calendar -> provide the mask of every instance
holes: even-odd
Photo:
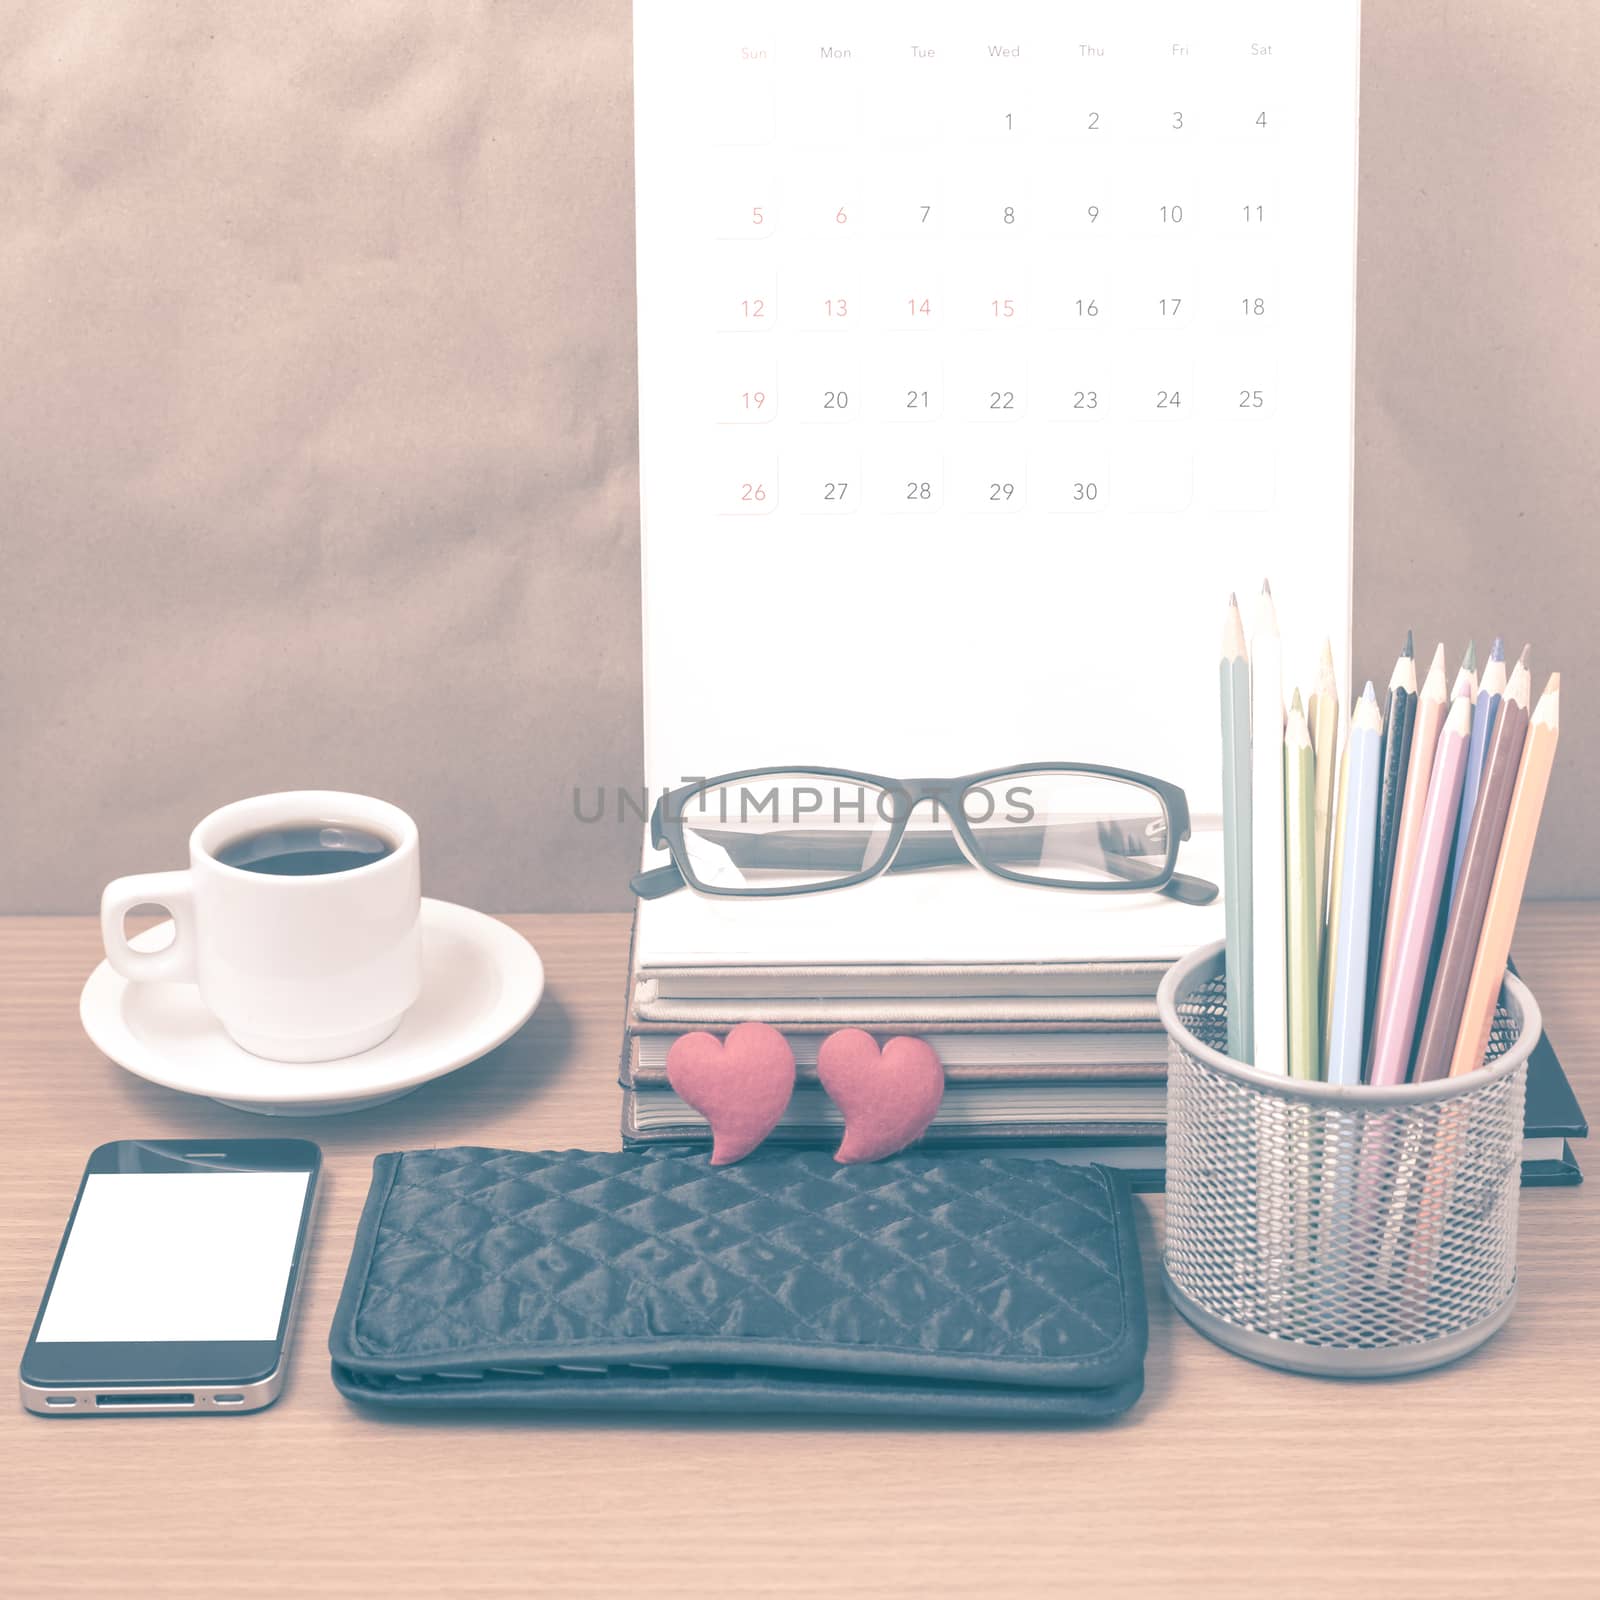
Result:
[[[1184,784],[1200,823],[1220,808],[1216,658],[1226,595],[1272,578],[1294,681],[1309,682],[1325,634],[1348,681],[1359,0],[894,4],[759,0],[724,5],[635,0],[634,27],[646,764],[653,789],[709,773],[774,763],[822,763],[900,775],[951,774],[1014,762],[1062,759],[1131,766]]]

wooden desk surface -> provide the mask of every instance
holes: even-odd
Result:
[[[1523,1192],[1520,1305],[1507,1329],[1480,1352],[1441,1372],[1371,1385],[1317,1381],[1261,1370],[1212,1347],[1169,1312],[1155,1284],[1161,1201],[1142,1208],[1152,1327],[1145,1398],[1118,1424],[1078,1430],[788,1422],[646,1424],[517,1418],[374,1420],[351,1409],[330,1385],[325,1340],[375,1152],[431,1144],[614,1148],[626,917],[510,917],[545,957],[550,991],[530,1027],[487,1060],[390,1105],[355,1117],[269,1122],[146,1084],[103,1060],[80,1033],[77,993],[99,954],[95,923],[81,919],[0,919],[0,1070],[5,1073],[4,1164],[0,1171],[0,1345],[19,1358],[85,1155],[107,1138],[228,1133],[304,1135],[322,1143],[328,1170],[287,1392],[274,1409],[251,1417],[51,1421],[6,1408],[0,1452],[0,1570],[12,1595],[319,1596],[866,1594],[1066,1593],[1499,1595],[1567,1582],[1590,1594],[1600,1568],[1600,1186]],[[1600,904],[1533,907],[1518,940],[1518,959],[1582,1099],[1600,1109]]]

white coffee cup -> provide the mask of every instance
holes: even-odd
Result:
[[[104,889],[101,911],[103,941],[109,966],[130,982],[196,983],[202,1001],[239,1045],[256,1056],[287,1063],[343,1059],[387,1039],[421,991],[419,842],[416,823],[400,808],[370,797],[333,791],[293,791],[241,800],[213,812],[196,826],[189,840],[189,869],[119,877]],[[283,876],[243,869],[218,859],[219,850],[263,829],[309,827],[351,828],[378,835],[394,848],[385,856],[345,870],[312,876]],[[169,910],[176,932],[171,944],[157,951],[134,950],[123,925],[129,910],[149,902]]]

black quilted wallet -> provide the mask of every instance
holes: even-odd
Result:
[[[716,1413],[815,1412],[1043,1420],[1109,1417],[1129,1407],[1141,1391],[1147,1325],[1131,1202],[1121,1175],[1103,1167],[963,1154],[901,1156],[875,1165],[837,1166],[825,1152],[771,1153],[716,1169],[701,1155],[449,1148],[379,1156],[329,1343],[336,1386],[357,1402],[403,1407],[522,1406],[530,1409]]]

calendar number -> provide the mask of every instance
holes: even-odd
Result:
[[[1097,391],[1090,390],[1074,391],[1073,410],[1087,410],[1098,409],[1098,398]]]
[[[1171,113],[1172,119],[1170,126],[1174,130],[1181,130],[1184,126],[1184,116],[1182,110],[1175,110]]]
[[[909,447],[903,455],[891,455],[883,459],[886,474],[880,478],[869,469],[862,481],[865,487],[860,492],[865,498],[859,509],[897,514],[920,515],[939,512],[943,503],[945,488],[942,480],[943,462],[938,454],[916,447]],[[859,498],[853,490],[852,498]]]
[[[1100,214],[1100,206],[1091,204],[1087,207],[1086,214],[1088,222],[1092,225],[1098,221]]]
[[[910,313],[913,318],[931,316],[931,310],[929,300],[925,298],[920,300],[914,297],[907,301]]]
[[[1097,110],[1088,112],[1087,126],[1087,131],[1097,131],[1100,126],[1100,114]]]
[[[1013,127],[1013,118],[1012,113],[1008,112],[1004,114],[1004,118],[1007,131],[1011,131]]]
[[[750,259],[738,263],[729,257],[726,271],[714,274],[707,286],[713,294],[709,308],[719,331],[742,332],[748,335],[769,335],[779,321],[781,301],[778,294],[777,277],[764,250],[749,252]],[[733,379],[738,391],[757,386],[759,381],[755,373],[747,371]],[[736,215],[741,233],[748,239],[753,238],[745,219],[749,213],[741,206]],[[775,382],[759,382],[770,393],[775,393]],[[769,229],[775,213],[769,206],[765,212]]]
[[[1014,391],[990,391],[988,410],[1014,410]]]
[[[841,410],[847,408],[849,404],[849,392],[842,390],[824,391],[823,409],[836,409]]]
[[[1160,314],[1164,318],[1177,316],[1183,302],[1181,297],[1161,298],[1158,303]]]
[[[1268,125],[1267,113],[1263,110],[1255,117],[1254,122],[1256,126],[1265,129]]]
[[[1179,390],[1158,390],[1155,404],[1157,409],[1175,409],[1181,407],[1181,396]]]
[[[825,315],[831,318],[844,319],[848,314],[848,304],[845,298],[830,298],[823,301]]]
[[[1072,499],[1076,502],[1092,502],[1098,499],[1098,485],[1093,482],[1078,481],[1073,484],[1072,493]]]
[[[708,219],[715,237],[724,239],[766,237],[772,235],[777,214],[776,198],[768,186],[772,180],[769,173],[746,169],[737,173],[728,171],[725,193],[719,193],[720,185],[708,192],[710,203]]]
[[[742,434],[745,439],[752,437],[751,430],[743,429],[724,435],[729,447],[714,471],[710,486],[714,495],[712,508],[717,515],[750,517],[770,515],[777,509],[780,497],[776,452],[733,442]],[[749,415],[742,420],[753,423],[757,418]]]
[[[859,381],[866,383],[866,393],[856,393],[853,410],[840,420],[846,420],[858,410],[865,411],[865,419],[884,423],[921,424],[937,419],[944,405],[942,366],[913,352],[890,357],[886,350],[881,364],[860,374]],[[891,459],[883,463],[883,472],[873,471],[871,484],[864,490],[869,504],[888,494],[897,481],[926,476],[935,480],[938,474],[923,466],[920,458],[898,462]],[[991,383],[1000,381],[998,373],[986,375]]]
[[[1263,407],[1264,403],[1262,391],[1258,390],[1241,390],[1238,405],[1239,409],[1258,409]]]
[[[1264,207],[1259,204],[1253,206],[1246,203],[1242,209],[1245,223],[1264,221]]]
[[[1263,316],[1265,312],[1265,302],[1263,297],[1243,297],[1242,302],[1243,313],[1246,317],[1253,316]]]
[[[837,209],[834,220],[837,225],[844,225],[849,221],[845,207],[842,206]]]
[[[780,484],[786,504],[807,515],[850,515],[858,511],[863,492],[859,458],[830,444],[828,457],[797,457],[790,464],[788,479]]]
[[[1091,298],[1086,300],[1080,299],[1076,301],[1076,312],[1079,317],[1096,317],[1100,314],[1096,299]]]
[[[920,220],[924,225],[928,220],[931,210],[931,205],[923,205],[920,207],[921,215]]]
[[[1009,513],[1022,509],[1027,501],[1026,470],[1023,453],[1020,449],[1013,454],[1003,451],[997,455],[990,455],[986,462],[973,462],[965,468],[958,467],[958,502],[964,510],[980,514]]]
[[[1010,298],[991,300],[992,315],[997,318],[1006,319],[1012,318],[1015,314],[1014,301]]]
[[[1181,224],[1185,216],[1182,204],[1173,204],[1160,206],[1161,218],[1163,223]]]
[[[763,391],[752,391],[742,394],[741,399],[743,407],[748,410],[760,410],[765,406],[767,397]]]
[[[1015,211],[1014,207],[1008,205],[1003,208],[1002,216],[1002,220],[1005,225],[1012,225],[1015,221]]]

